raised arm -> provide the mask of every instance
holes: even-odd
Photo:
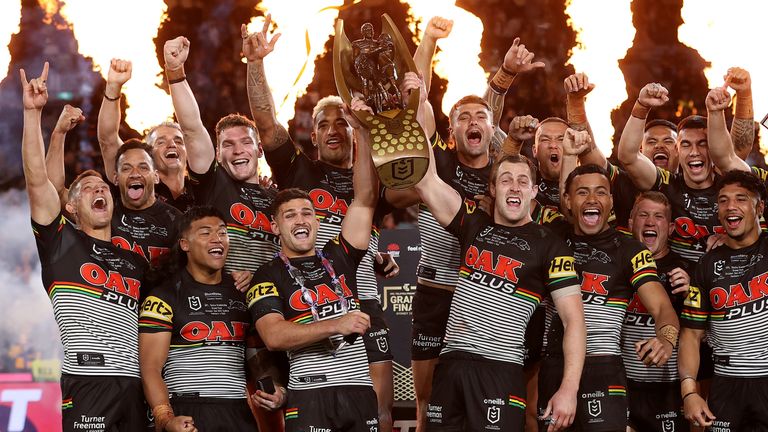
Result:
[[[53,131],[51,135],[49,146],[46,156],[46,164],[47,174],[49,179],[56,189],[63,207],[67,199],[67,189],[65,185],[64,146],[66,134],[76,126],[85,120],[81,109],[72,106],[67,104],[62,111]]]
[[[276,116],[275,106],[272,94],[267,82],[263,59],[274,50],[275,45],[280,36],[279,32],[268,40],[268,32],[271,21],[271,15],[267,15],[262,30],[259,32],[248,34],[245,24],[241,26],[241,35],[243,40],[242,51],[247,60],[247,91],[250,109],[255,123],[259,132],[260,138],[264,151],[270,151],[289,141],[289,135],[284,126],[280,124]]]
[[[656,337],[646,341],[638,351],[638,356],[648,365],[661,366],[670,358],[677,344],[680,325],[675,311],[663,286],[659,282],[654,281],[646,283],[639,287],[638,292],[641,301],[653,318],[655,322]]]
[[[595,138],[587,117],[585,105],[586,101],[586,96],[595,88],[595,84],[589,82],[588,76],[583,73],[576,73],[565,78],[564,83],[567,99],[567,120],[570,127],[577,131],[587,131],[591,138],[591,146],[579,155],[579,161],[583,164],[594,164],[601,167],[607,167],[607,160],[602,152],[595,145]]]
[[[650,110],[654,107],[661,106],[669,100],[667,90],[661,84],[651,83],[643,87],[632,110],[632,114],[629,118],[622,132],[618,149],[618,158],[621,164],[628,174],[637,188],[643,191],[650,190],[656,182],[656,168],[652,161],[642,154],[641,149],[646,119]]]
[[[113,179],[115,172],[115,159],[118,149],[123,143],[119,136],[119,131],[121,120],[120,102],[123,85],[131,78],[132,70],[132,65],[130,61],[118,59],[111,59],[104,95],[98,117],[97,134],[107,179]]]
[[[724,87],[717,87],[708,92],[705,102],[708,111],[707,130],[707,140],[710,156],[717,169],[722,173],[732,170],[750,171],[749,165],[737,155],[730,135],[728,132],[725,119],[724,110],[729,106],[731,99],[730,95]]]
[[[352,246],[358,249],[367,249],[369,245],[374,213],[378,197],[378,178],[371,158],[370,147],[370,132],[359,123],[348,109],[357,111],[366,110],[371,110],[359,99],[354,97],[349,108],[345,107],[345,116],[355,132],[355,145],[356,153],[353,168],[353,180],[354,198],[348,209],[341,228],[342,235]]]
[[[510,121],[508,133],[501,145],[501,154],[505,156],[508,155],[519,155],[525,141],[534,138],[539,122],[536,118],[530,115],[524,116],[516,116]]]
[[[749,72],[742,68],[734,67],[729,69],[725,77],[725,81],[730,87],[736,91],[735,111],[730,132],[732,142],[737,154],[741,159],[746,160],[752,149],[755,137],[754,122],[754,114],[752,97],[751,80]]]
[[[563,156],[561,164],[561,170],[559,178],[560,206],[561,213],[567,217],[570,215],[565,204],[565,200],[564,196],[567,192],[565,185],[567,178],[570,174],[578,165],[578,160],[581,154],[590,148],[592,141],[591,137],[586,130],[578,131],[568,127],[565,132],[563,140]]]
[[[41,118],[42,110],[47,101],[48,97],[46,82],[50,65],[46,62],[40,77],[28,81],[24,69],[20,69],[20,79],[22,87],[23,117],[22,156],[24,173],[29,201],[32,220],[41,225],[49,225],[59,214],[61,209],[57,192],[47,175],[46,168],[44,146],[41,128]]]
[[[414,187],[422,202],[426,204],[429,208],[436,220],[444,227],[448,226],[459,211],[462,204],[462,199],[459,193],[447,184],[438,176],[435,165],[433,148],[430,145],[430,161],[428,169],[424,176]]]
[[[193,93],[186,79],[184,65],[189,53],[190,43],[185,37],[181,36],[165,42],[163,50],[164,54],[165,68],[175,113],[183,132],[187,153],[187,162],[191,171],[195,173],[204,173],[209,169],[215,157],[215,150],[210,136],[202,122],[199,108]]]
[[[427,93],[429,92],[431,84],[433,58],[436,50],[437,40],[448,37],[452,31],[453,21],[439,16],[435,16],[430,19],[424,32],[424,35],[414,54],[414,61],[418,70],[422,75]]]
[[[533,62],[534,57],[534,53],[528,50],[524,44],[520,44],[520,37],[514,39],[513,43],[505,54],[502,65],[491,80],[484,96],[484,98],[491,106],[493,113],[493,125],[498,126],[502,115],[504,100],[506,93],[511,86],[514,80],[518,74],[531,72],[537,69],[544,68],[545,64],[541,61]]]

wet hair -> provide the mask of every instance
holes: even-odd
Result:
[[[684,118],[678,123],[677,127],[678,133],[686,129],[707,129],[707,118],[699,115],[691,115]]]
[[[156,133],[159,128],[165,127],[172,128],[177,130],[183,134],[183,131],[178,123],[174,122],[167,121],[159,124],[149,129],[145,135],[145,140],[150,146],[154,146],[155,142],[157,138],[157,134]]]
[[[717,183],[717,187],[718,191],[727,185],[735,184],[749,191],[760,200],[766,200],[766,186],[754,173],[738,170],[732,170],[727,172],[721,177]]]
[[[301,189],[297,188],[288,188],[282,190],[278,192],[273,202],[272,207],[273,218],[276,218],[279,210],[282,205],[292,200],[297,199],[306,199],[311,203],[313,202],[309,194],[305,191]]]
[[[458,100],[451,108],[449,114],[449,123],[454,124],[454,115],[458,110],[461,106],[469,104],[479,104],[483,106],[487,109],[490,114],[494,113],[489,103],[484,99],[476,95],[467,95]]]
[[[90,169],[78,174],[70,185],[68,193],[68,202],[73,200],[80,194],[81,183],[85,178],[90,177],[97,177],[103,181],[104,179],[100,172]]]
[[[646,123],[644,128],[644,132],[647,132],[651,128],[658,126],[665,127],[677,133],[678,131],[678,126],[671,122],[667,120],[663,119],[655,119]]]
[[[258,143],[259,135],[255,123],[246,117],[240,114],[229,114],[218,121],[215,127],[215,132],[218,142],[218,138],[222,131],[230,128],[242,126],[252,130],[257,139],[256,145]]]
[[[665,208],[665,212],[667,216],[671,222],[671,205],[666,195],[660,192],[656,191],[646,191],[639,194],[634,201],[634,203],[630,213],[630,218],[634,218],[636,211],[637,206],[640,201],[646,200],[654,202],[663,205]]]
[[[121,156],[130,150],[137,149],[142,150],[147,153],[149,157],[152,169],[154,169],[153,152],[153,147],[146,143],[137,139],[129,139],[122,145],[118,149],[114,161],[114,165],[115,171],[119,171],[119,161]]]
[[[515,154],[510,155],[506,155],[494,162],[492,166],[489,180],[490,184],[495,184],[501,164],[506,163],[510,163],[525,164],[529,168],[531,175],[531,182],[535,185],[537,181],[536,170],[531,160],[523,155]]]
[[[341,97],[335,95],[331,95],[323,98],[318,101],[313,109],[312,114],[312,122],[314,127],[316,121],[317,115],[324,110],[329,107],[337,107],[341,109],[343,107],[344,103]]]
[[[610,182],[610,177],[606,169],[594,164],[588,164],[586,165],[581,165],[577,167],[570,173],[566,179],[565,184],[565,193],[568,193],[572,184],[576,177],[581,175],[594,174],[599,174],[605,177],[608,182],[610,191],[611,187]]]

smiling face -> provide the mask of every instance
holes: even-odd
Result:
[[[531,199],[536,195],[538,188],[534,183],[530,168],[526,162],[510,162],[504,161],[499,166],[495,182],[491,186],[491,193],[494,197],[494,221],[502,225],[511,226],[519,226],[531,221],[530,211]]]
[[[314,126],[311,135],[312,142],[318,147],[318,156],[319,160],[339,168],[350,168],[352,164],[353,130],[345,118],[341,106],[335,105],[329,105],[316,114],[314,121]]]
[[[729,237],[734,240],[736,244],[743,245],[751,244],[753,238],[759,236],[760,230],[759,221],[759,217],[763,212],[764,203],[751,191],[736,183],[723,185],[718,194],[718,219]]]
[[[472,165],[472,161],[478,161],[482,164],[487,163],[488,151],[490,142],[493,135],[493,127],[491,114],[487,107],[479,103],[466,103],[456,107],[451,120],[451,134],[457,146],[457,150],[460,156],[460,160],[467,165]]]
[[[678,152],[680,162],[686,183],[690,187],[697,189],[701,189],[709,187],[714,184],[713,173],[713,166],[708,153],[707,134],[706,129],[696,129],[690,128],[679,131],[678,140]]]
[[[70,198],[66,206],[67,211],[74,216],[81,229],[85,231],[102,229],[110,226],[113,210],[113,202],[109,187],[99,176],[89,176],[81,179],[72,189],[70,193]]]
[[[629,220],[629,226],[635,238],[643,243],[650,251],[655,258],[664,256],[669,249],[668,242],[668,238],[674,228],[674,225],[671,220],[671,213],[669,208],[662,203],[657,202],[650,199],[640,199],[635,205],[632,212],[632,216]]]
[[[657,166],[671,172],[676,172],[679,164],[678,153],[676,143],[677,133],[668,127],[662,126],[654,126],[649,128],[644,134],[641,149],[643,154]]]
[[[153,161],[149,154],[141,149],[131,149],[124,152],[119,158],[117,162],[117,169],[115,175],[115,183],[118,187],[120,192],[122,202],[125,207],[132,210],[141,210],[149,207],[155,202],[154,189],[154,185],[159,183],[159,177],[153,166]]]
[[[533,148],[534,155],[538,162],[540,175],[547,180],[558,180],[560,176],[561,163],[563,150],[562,149],[564,136],[568,126],[565,123],[557,121],[550,121],[540,124],[536,132],[535,139],[535,144]]]
[[[187,255],[187,266],[198,269],[208,274],[214,273],[221,270],[224,266],[228,252],[229,244],[226,225],[218,216],[208,216],[193,221],[179,241],[179,246]]]
[[[575,176],[565,196],[566,207],[571,213],[576,234],[581,235],[593,235],[601,232],[608,228],[608,221],[612,208],[612,199],[609,180],[604,175],[596,173],[589,173]]]
[[[254,130],[245,126],[233,126],[220,131],[218,137],[218,162],[232,179],[249,183],[258,183],[259,178],[258,173],[258,159],[261,155],[261,147],[258,142],[258,138]]]
[[[158,171],[162,173],[167,173],[171,171],[186,169],[187,161],[187,154],[182,132],[177,128],[169,126],[158,126],[148,135],[147,140],[153,147],[153,160]]]
[[[285,202],[276,209],[272,225],[272,229],[280,238],[282,251],[289,257],[306,256],[310,256],[314,254],[315,245],[319,223],[316,216],[313,204],[310,200],[302,198],[296,198]]]

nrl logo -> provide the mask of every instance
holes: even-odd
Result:
[[[588,410],[589,414],[593,417],[598,417],[601,413],[601,401],[599,400],[593,399],[588,402]]]
[[[385,337],[381,337],[377,339],[377,345],[380,352],[385,353],[388,351],[388,343],[386,338]]]
[[[675,430],[675,425],[674,421],[670,419],[667,419],[662,422],[662,426],[663,432],[674,432]]]
[[[189,296],[188,299],[189,306],[191,310],[196,311],[200,310],[202,306],[200,298],[197,296]]]
[[[490,406],[488,409],[487,416],[487,420],[492,424],[493,424],[497,423],[500,419],[500,408],[497,406]]]

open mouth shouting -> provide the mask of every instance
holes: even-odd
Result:
[[[666,167],[668,164],[669,160],[669,156],[667,152],[663,151],[659,151],[653,154],[653,163],[658,166]]]
[[[515,208],[519,208],[520,207],[522,203],[522,199],[520,197],[516,196],[509,196],[506,198],[506,202],[507,206]]]
[[[483,137],[482,132],[478,129],[471,129],[467,131],[466,136],[466,140],[468,144],[473,145],[480,145],[481,142]]]
[[[91,209],[97,212],[106,212],[107,210],[107,202],[105,198],[101,197],[97,197],[92,201],[91,208]]]
[[[209,249],[208,250],[208,254],[216,258],[223,258],[224,256],[224,248],[219,246],[215,247],[213,247]]]
[[[128,184],[126,190],[128,197],[132,200],[139,200],[143,196],[145,188],[143,184],[139,181],[133,181]]]
[[[655,229],[651,228],[647,228],[642,231],[641,235],[641,239],[646,246],[655,245],[658,238],[658,233]]]
[[[335,150],[340,148],[343,141],[339,138],[341,137],[334,136],[333,137],[329,137],[325,142],[325,144],[328,149]]]
[[[304,226],[300,226],[293,229],[292,233],[295,238],[299,240],[304,240],[309,239],[310,231],[308,227]]]
[[[699,174],[703,173],[704,169],[704,162],[700,160],[693,160],[688,162],[688,166],[692,174]]]
[[[726,224],[728,229],[730,230],[734,230],[738,228],[741,223],[743,219],[743,217],[738,215],[733,214],[726,217]]]
[[[581,218],[584,224],[588,227],[595,228],[599,226],[600,222],[601,211],[597,208],[587,208],[582,211],[582,216]]]
[[[560,159],[560,155],[557,153],[552,153],[549,158],[549,161],[552,166],[556,167],[559,165]]]

